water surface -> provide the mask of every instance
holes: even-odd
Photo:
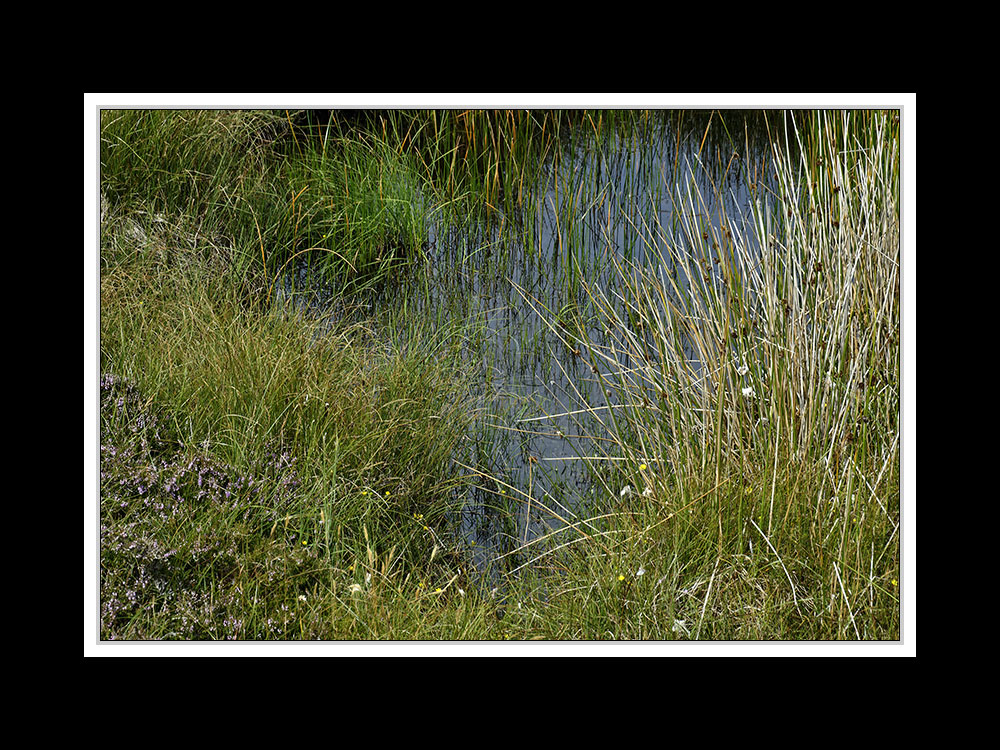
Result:
[[[695,225],[713,237],[723,230],[719,217],[749,222],[751,201],[767,193],[768,130],[760,113],[714,112],[659,113],[643,132],[576,138],[550,157],[523,205],[490,223],[446,221],[440,212],[428,217],[427,259],[399,285],[363,301],[360,313],[376,317],[405,303],[413,318],[441,326],[457,320],[473,322],[477,335],[466,343],[463,354],[471,371],[478,417],[455,461],[479,480],[456,499],[462,504],[462,531],[481,564],[601,506],[609,489],[592,479],[608,462],[598,418],[619,406],[597,375],[610,364],[593,355],[595,348],[607,352],[614,340],[593,311],[587,288],[598,289],[612,302],[620,290],[622,263],[687,282],[673,260],[691,238],[684,235]],[[569,337],[560,320],[585,320],[585,344]],[[721,283],[717,267],[708,267],[701,283]],[[328,304],[320,294],[311,298],[314,308]],[[627,368],[633,365],[622,354],[616,367]],[[749,227],[726,227],[751,235]]]

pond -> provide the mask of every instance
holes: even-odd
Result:
[[[679,291],[692,282],[692,266],[676,261],[698,231],[704,240],[719,236],[753,237],[751,202],[768,203],[769,130],[782,122],[781,113],[726,111],[659,112],[643,130],[579,138],[551,154],[519,209],[490,223],[446,221],[439,212],[428,217],[427,261],[398,285],[363,301],[361,314],[375,316],[404,302],[413,318],[444,326],[450,321],[474,321],[478,336],[467,341],[463,355],[472,371],[478,418],[456,460],[462,472],[476,478],[473,488],[461,491],[461,530],[482,569],[504,555],[602,507],[610,493],[626,491],[598,479],[613,457],[606,446],[604,424],[621,405],[600,375],[610,369],[627,372],[631,364],[594,305],[615,304],[625,319],[629,311],[618,295],[623,278],[635,268],[670,277]],[[698,283],[723,283],[719,266],[697,266]]]

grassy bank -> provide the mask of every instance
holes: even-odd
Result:
[[[514,284],[507,290],[585,362],[578,394],[599,390],[614,410],[577,403],[578,427],[600,446],[592,488],[558,529],[510,549],[490,578],[477,571],[468,540],[455,525],[463,496],[488,484],[516,530],[519,505],[538,503],[530,492],[463,462],[483,425],[483,372],[469,357],[489,335],[476,316],[431,315],[413,299],[366,313],[367,292],[389,297],[400,280],[425,273],[430,223],[478,223],[501,236],[535,237],[539,178],[555,180],[560,231],[580,239],[603,199],[561,182],[560,161],[681,125],[646,113],[468,111],[353,113],[108,111],[101,115],[100,637],[104,639],[309,640],[891,640],[899,638],[899,130],[890,113],[817,113],[761,122],[774,144],[765,161],[726,157],[740,141],[735,130],[712,119],[702,134],[703,157],[755,184],[756,197],[746,215],[721,213],[692,162],[654,188],[675,207],[669,222],[650,212],[628,229],[629,251],[598,275],[572,259],[552,270],[574,303],[555,309]],[[322,308],[294,307],[275,298],[304,260],[330,297]]]

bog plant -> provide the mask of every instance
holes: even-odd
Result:
[[[413,164],[383,142],[356,138],[326,142],[321,152],[310,151],[290,169],[290,188],[294,193],[293,218],[294,222],[293,253],[286,264],[307,253],[314,261],[313,265],[324,271],[327,277],[342,284],[352,281],[387,278],[399,273],[399,267],[419,256],[427,235],[426,218],[429,212],[423,181]]]
[[[109,111],[102,114],[101,345],[101,637],[107,639],[894,639],[899,637],[899,130],[891,112],[772,113],[759,117],[771,150],[760,160],[727,117],[712,115],[692,133],[699,150],[645,160],[645,145],[695,128],[686,113],[398,111],[357,113]],[[465,274],[489,281],[475,292],[525,301],[564,346],[558,356],[538,330],[501,330],[523,360],[566,382],[566,413],[537,417],[493,379],[507,351],[469,297]],[[501,529],[505,542],[487,577],[475,568],[480,555],[454,522],[469,496],[486,497],[485,525]],[[539,430],[578,450],[589,485],[566,484],[527,446]],[[434,249],[428,233],[452,224],[468,231],[468,244]],[[510,280],[512,264],[542,275],[551,297]],[[331,297],[328,305],[290,305],[286,295],[307,293],[319,282]],[[500,462],[520,445],[528,471],[521,476]],[[551,209],[553,249],[542,247],[542,208]],[[525,520],[534,513],[554,522],[532,538]],[[746,206],[726,199],[737,181],[751,192]],[[587,253],[595,236],[607,252]]]
[[[654,215],[639,233],[647,254],[643,263],[616,261],[614,290],[582,279],[590,303],[609,336],[601,342],[551,323],[573,349],[586,351],[612,409],[596,411],[580,405],[589,420],[579,428],[605,437],[605,460],[629,469],[611,473],[604,486],[613,508],[614,553],[597,556],[602,579],[611,580],[614,569],[660,568],[653,579],[682,589],[685,578],[699,579],[702,611],[685,613],[685,618],[702,624],[699,637],[740,638],[747,634],[732,628],[729,605],[750,595],[748,606],[767,620],[759,626],[776,637],[893,639],[898,636],[899,496],[900,421],[898,133],[889,113],[840,113],[791,116],[772,154],[775,194],[758,191],[746,214],[724,214],[716,196],[701,194],[694,164],[674,188],[672,222],[667,226]],[[639,610],[615,627],[639,635]],[[551,314],[526,295],[543,316]]]

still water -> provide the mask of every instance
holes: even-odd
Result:
[[[478,335],[466,343],[463,355],[475,375],[472,381],[478,417],[456,459],[461,471],[477,480],[455,500],[461,509],[461,530],[479,565],[486,567],[500,555],[599,508],[613,489],[593,478],[609,464],[602,420],[619,405],[597,375],[609,363],[595,359],[593,350],[613,344],[613,335],[592,312],[591,291],[598,290],[613,304],[621,284],[621,264],[631,264],[657,274],[678,274],[670,248],[683,247],[693,226],[718,233],[721,215],[745,226],[734,228],[749,237],[750,202],[767,193],[768,127],[760,113],[725,112],[662,113],[645,132],[572,143],[550,157],[525,203],[511,216],[502,213],[491,225],[446,223],[438,216],[430,215],[426,262],[397,286],[361,303],[360,314],[375,317],[405,301],[414,316],[441,326],[457,320],[473,322]],[[559,321],[570,312],[587,321],[585,343],[569,338]],[[615,363],[618,368],[631,367],[624,356]],[[709,284],[716,268],[703,269]],[[310,304],[325,305],[321,294]]]

